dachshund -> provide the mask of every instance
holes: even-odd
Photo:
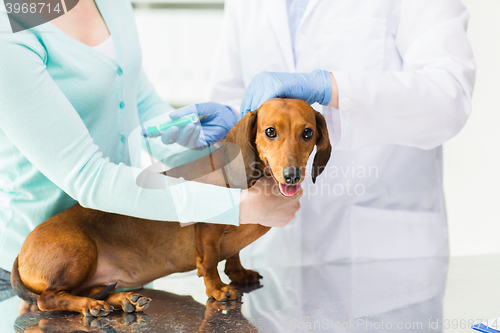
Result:
[[[50,218],[35,228],[27,237],[13,266],[11,280],[14,291],[24,301],[37,306],[41,311],[53,311],[58,310],[79,312],[86,316],[105,316],[116,308],[128,313],[146,309],[151,299],[134,292],[115,292],[116,288],[138,287],[169,274],[197,269],[198,275],[204,278],[207,296],[218,301],[234,300],[241,295],[236,285],[258,284],[261,277],[257,272],[245,269],[240,262],[239,251],[267,232],[271,228],[258,224],[250,224],[235,226],[207,223],[196,223],[184,226],[176,222],[153,221],[94,210],[76,204],[70,208]],[[316,145],[316,151],[311,172],[313,183],[322,171],[330,158],[331,150],[325,119],[304,101],[288,99],[273,99],[266,102],[258,109],[245,115],[228,133],[224,143],[231,143],[241,151],[240,167],[234,162],[230,168],[220,168],[227,164],[231,149],[219,149],[210,154],[210,160],[205,157],[164,173],[164,175],[209,183],[216,185],[250,187],[261,177],[272,177],[283,196],[291,197],[296,195],[305,176],[305,166]],[[224,177],[199,177],[207,167],[225,169]],[[221,281],[217,268],[218,262],[226,260],[224,271],[233,283],[229,286]]]

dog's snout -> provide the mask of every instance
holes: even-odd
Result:
[[[300,168],[292,167],[288,167],[283,170],[283,175],[284,179],[287,184],[292,185],[299,183],[301,178],[301,170]]]

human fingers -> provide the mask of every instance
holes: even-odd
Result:
[[[178,138],[176,142],[181,145],[183,146],[190,147],[189,144],[193,139],[194,143],[198,141],[199,133],[200,131],[195,128],[197,127],[193,124],[189,124],[179,129],[181,130]]]
[[[161,134],[161,139],[164,144],[171,144],[177,141],[177,139],[179,135],[179,128],[176,126],[172,126],[169,128]]]

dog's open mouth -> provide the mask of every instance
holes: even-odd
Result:
[[[283,196],[287,197],[291,197],[295,196],[298,192],[300,188],[300,185],[285,185],[279,182],[278,183],[280,192]]]
[[[269,163],[266,158],[267,168],[268,168],[273,179],[278,185],[281,196],[282,195],[286,197],[291,197],[295,196],[298,192],[300,188],[300,184],[290,185],[283,184],[276,179],[270,166],[269,167]]]

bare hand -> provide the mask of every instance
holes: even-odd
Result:
[[[261,177],[254,186],[247,190],[242,191],[240,206],[240,224],[259,224],[270,227],[282,227],[286,225],[294,219],[296,213],[300,208],[299,198],[304,194],[302,189],[293,197],[285,197],[280,194],[277,186],[272,178]]]

